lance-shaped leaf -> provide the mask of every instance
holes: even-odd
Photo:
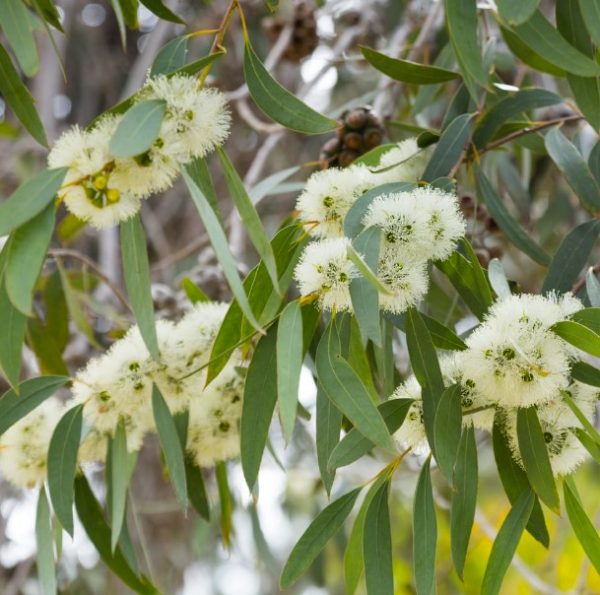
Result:
[[[497,3],[498,9],[501,16],[510,26],[518,25],[528,20],[535,12],[541,0],[498,0]]]
[[[362,434],[376,444],[393,452],[395,447],[386,425],[380,413],[371,399],[368,391],[354,370],[341,355],[339,341],[335,327],[335,321],[332,319],[317,348],[316,361],[317,374],[320,385],[329,398],[335,405],[354,425]]]
[[[481,168],[477,167],[475,171],[479,193],[489,210],[491,215],[510,241],[518,248],[539,264],[547,266],[550,261],[550,256],[532,239],[530,234],[523,229],[517,221],[509,212],[483,172]]]
[[[431,182],[436,179],[448,175],[459,161],[470,138],[473,118],[475,114],[461,114],[452,121],[444,131],[438,142],[430,159],[423,175],[423,180]],[[471,0],[467,0],[464,4],[470,4]]]
[[[596,307],[600,307],[600,282],[596,276],[593,267],[590,267],[586,274],[586,291],[589,299],[592,306]]]
[[[424,85],[437,84],[460,78],[460,74],[443,68],[416,63],[408,60],[393,58],[367,47],[361,46],[361,51],[366,60],[378,70],[393,79],[399,81],[411,84]]]
[[[512,559],[529,518],[534,504],[534,494],[530,491],[525,491],[520,496],[505,519],[495,540],[488,561],[481,589],[482,595],[497,595],[500,591],[504,577]]]
[[[600,233],[600,221],[590,220],[577,226],[564,238],[552,260],[546,277],[543,284],[542,292],[546,293],[553,290],[563,293],[569,291],[587,262],[590,254]]]
[[[467,349],[467,347],[463,340],[453,331],[449,328],[433,318],[421,313],[421,316],[429,332],[433,342],[437,348],[453,351],[459,351]],[[395,327],[406,333],[406,319],[405,315],[398,315],[385,312],[384,317],[392,323]]]
[[[81,474],[75,478],[75,504],[79,518],[87,534],[103,561],[110,569],[116,575],[130,588],[141,595],[160,595],[159,591],[151,584],[145,576],[140,576],[131,568],[119,545],[113,553],[111,546],[110,530],[104,518],[102,509],[94,495],[85,476]]]
[[[538,9],[529,20],[517,26],[512,27],[512,31],[516,34],[520,41],[545,60],[557,67],[573,74],[584,77],[593,77],[600,76],[600,65],[596,64],[593,60],[573,47],[549,22]]]
[[[179,439],[175,422],[166,402],[156,385],[153,383],[152,396],[152,405],[154,418],[161,447],[166,461],[170,479],[178,499],[184,508],[187,506],[187,491],[186,478],[183,448]]]
[[[51,396],[60,388],[70,381],[70,377],[60,376],[42,376],[24,381],[18,387],[18,392],[12,389],[6,392],[0,399],[0,436],[14,424],[36,408],[44,401]]]
[[[336,129],[338,125],[337,121],[326,117],[312,109],[278,83],[270,74],[247,41],[245,45],[244,56],[244,74],[249,91],[257,106],[269,117],[287,128],[306,134],[322,134]]]
[[[600,387],[600,370],[583,361],[575,361],[571,367],[571,374],[573,379],[590,385]]]
[[[390,524],[389,505],[388,506],[390,483],[388,478],[378,489],[369,503],[364,521],[363,552],[366,586],[368,595],[394,595],[394,586],[392,566],[392,544]]]
[[[321,387],[318,385],[316,400],[316,438],[317,460],[319,469],[324,486],[328,495],[330,494],[335,476],[335,469],[329,465],[330,458],[339,442],[340,432],[342,423],[343,415],[331,400],[327,396]]]
[[[465,561],[470,537],[475,516],[478,480],[478,471],[477,448],[474,428],[470,423],[462,432],[454,468],[453,485],[454,491],[452,495],[451,514],[451,523],[450,527],[452,558],[458,576],[462,579]]]
[[[436,460],[446,480],[451,484],[453,480],[454,469],[461,439],[462,420],[461,389],[459,385],[454,385],[445,389],[442,393],[435,411],[434,424],[434,433]]]
[[[139,215],[138,215],[120,223],[120,235],[121,251],[125,283],[140,332],[149,352],[154,359],[159,359],[159,350],[154,317],[154,310],[151,292],[151,286],[150,271],[144,229]]]
[[[221,51],[208,55],[184,65],[177,69],[167,74],[168,78],[178,75],[196,76],[202,70],[225,55],[225,51]]]
[[[108,455],[110,462],[107,466],[107,473],[110,487],[107,491],[110,495],[109,505],[111,534],[111,546],[113,553],[119,542],[125,519],[127,500],[127,490],[130,478],[130,467],[127,446],[127,437],[124,423],[122,419],[118,424],[114,436],[110,440]]]
[[[293,429],[297,410],[300,376],[303,359],[303,325],[302,312],[299,304],[296,300],[289,303],[281,313],[278,325],[276,345],[277,375],[277,394],[281,420],[285,438],[289,442]]]
[[[4,48],[0,44],[0,88],[3,98],[19,120],[36,141],[44,146],[48,145],[45,130],[35,107],[34,98],[22,81],[12,62],[10,57]]]
[[[590,561],[598,573],[600,573],[600,537],[596,529],[584,510],[574,481],[572,477],[566,477],[563,486],[565,502],[565,507],[572,527],[577,537]]]
[[[277,325],[273,325],[258,343],[249,366],[245,384],[240,433],[242,467],[247,484],[250,490],[254,489],[258,474],[277,398]]]
[[[118,125],[109,143],[109,152],[116,157],[133,157],[144,153],[151,148],[158,136],[166,110],[166,101],[159,99],[142,100],[127,111]]]
[[[176,71],[184,66],[188,50],[188,45],[189,35],[181,35],[171,40],[160,49],[153,62],[150,71],[150,77],[155,77],[162,74],[167,75]]]
[[[31,17],[28,10],[23,2],[15,2],[11,0],[0,0],[0,22],[3,31],[14,53],[21,68],[26,75],[30,77],[34,76],[38,70],[39,64],[38,55],[31,25]]]
[[[596,333],[583,324],[570,320],[560,321],[551,326],[551,330],[561,338],[579,349],[600,358],[600,335]]]
[[[559,77],[563,77],[566,75],[565,71],[542,57],[527,45],[512,31],[506,27],[500,26],[500,30],[503,38],[511,52],[525,64],[536,70]]]
[[[472,98],[478,102],[478,88],[487,86],[487,78],[482,59],[478,38],[478,28],[477,5],[476,0],[445,0],[446,24],[453,49],[466,85]]]
[[[600,45],[600,0],[585,0],[580,3],[580,8],[584,18],[585,25],[596,45]]]
[[[53,433],[49,444],[48,455],[48,482],[49,494],[57,517],[66,531],[73,537],[73,487],[77,463],[77,457],[81,436],[83,403],[68,410],[59,421]]]
[[[274,288],[279,289],[278,271],[274,254],[270,243],[257,212],[239,176],[227,154],[220,147],[217,151],[223,167],[226,182],[231,196],[236,207],[245,230],[265,265],[270,276]]]
[[[309,567],[332,537],[340,530],[351,511],[361,489],[356,488],[333,502],[329,505],[316,517],[303,534],[293,549],[283,569],[280,579],[280,584],[283,589],[292,585]]]
[[[39,275],[42,268],[54,229],[55,219],[55,205],[49,204],[42,212],[15,231],[12,236],[8,248],[5,276],[6,291],[14,307],[27,316],[32,315],[33,292]]]
[[[251,308],[243,285],[238,273],[236,264],[229,248],[226,236],[213,209],[191,175],[183,170],[183,176],[208,234],[217,257],[223,269],[223,273],[229,284],[235,298],[244,315],[256,330],[262,332],[262,328],[256,319]]]
[[[545,143],[548,153],[580,200],[584,207],[593,213],[600,212],[600,188],[583,157],[573,145],[558,128],[554,128],[545,136]]]
[[[573,399],[571,393],[568,391],[562,391],[561,396],[562,398],[577,418],[583,427],[594,441],[600,446],[600,434],[588,417],[582,412]]]
[[[428,458],[421,469],[416,488],[413,507],[413,563],[416,589],[417,595],[431,595],[434,589],[435,583],[436,552],[437,534],[437,526],[430,472],[430,464],[431,458]]]
[[[42,595],[55,595],[57,591],[55,567],[53,530],[50,509],[46,495],[45,489],[42,485],[39,492],[36,514],[36,521],[35,526],[37,550],[37,571],[42,593]]]
[[[517,430],[519,449],[528,478],[536,494],[554,511],[558,513],[560,508],[559,499],[543,431],[534,407],[518,409],[517,418]]]
[[[178,24],[184,24],[184,21],[170,10],[161,0],[140,0],[141,3],[153,13],[161,19],[169,21]]]
[[[40,213],[52,200],[61,186],[68,168],[46,170],[21,185],[7,200],[0,204],[0,236],[7,235]]]
[[[352,428],[337,445],[333,450],[329,459],[328,465],[330,469],[334,469],[348,465],[359,459],[363,455],[370,451],[375,446],[373,442],[363,436],[356,428]],[[379,405],[378,408],[391,435],[401,427],[412,402],[410,399],[392,399]]]
[[[488,265],[488,276],[490,284],[498,297],[503,299],[510,297],[512,293],[501,261],[497,258],[493,258]]]
[[[27,320],[26,316],[16,309],[10,300],[6,290],[3,277],[0,275],[0,326],[3,330],[0,334],[0,367],[8,382],[13,388],[18,386],[22,360],[22,350],[27,324]]]
[[[187,458],[185,462],[186,481],[188,493],[188,498],[191,505],[201,518],[210,523],[211,516],[210,513],[210,505],[206,491],[204,480],[201,469]]]

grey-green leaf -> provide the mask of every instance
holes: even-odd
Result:
[[[499,12],[502,18],[511,26],[520,24],[528,20],[535,12],[541,0],[498,0],[497,4]]]
[[[126,431],[124,422],[120,420],[117,427],[109,449],[111,461],[109,466],[110,470],[110,506],[111,546],[113,553],[119,542],[125,519],[126,506],[127,502],[127,490],[130,477],[128,456]]]
[[[150,77],[155,77],[162,74],[167,75],[176,71],[185,65],[186,56],[188,51],[188,35],[181,35],[171,40],[160,49],[153,62],[150,72]]]
[[[10,386],[17,388],[19,381],[22,359],[22,349],[26,331],[27,324],[27,320],[26,316],[16,309],[10,300],[6,290],[3,277],[0,276],[0,326],[3,330],[0,334],[0,367]]]
[[[553,510],[558,513],[560,508],[559,498],[541,425],[534,407],[519,409],[517,413],[517,430],[519,449],[528,478],[536,494]]]
[[[454,468],[461,439],[462,420],[461,389],[459,385],[454,385],[445,389],[442,393],[435,412],[434,425],[434,433],[436,460],[444,476],[449,483],[453,483]]]
[[[159,350],[154,317],[154,310],[151,292],[151,286],[150,271],[144,230],[139,214],[120,223],[120,234],[121,252],[125,282],[127,290],[140,332],[149,352],[154,359],[159,359]]]
[[[430,464],[431,458],[428,458],[424,464],[419,475],[415,493],[413,509],[413,562],[416,591],[417,595],[430,595],[434,592],[435,582],[437,527],[430,472]]]
[[[586,26],[595,44],[600,45],[600,0],[582,0],[579,4],[584,20]]]
[[[138,102],[127,111],[118,125],[109,143],[109,152],[116,157],[133,157],[144,153],[151,148],[158,137],[160,129],[166,110],[166,101],[159,99],[151,99]]]
[[[9,198],[0,205],[0,236],[7,235],[31,219],[39,213],[52,201],[60,187],[67,172],[67,168],[45,170],[30,180],[21,185]]]
[[[269,117],[287,128],[306,134],[322,134],[336,129],[338,125],[337,121],[326,117],[312,109],[277,82],[271,75],[262,63],[247,41],[244,52],[244,73],[249,92],[259,108]]]
[[[281,588],[286,588],[290,586],[305,572],[328,542],[341,528],[344,522],[350,513],[361,489],[356,488],[328,505],[312,522],[294,547],[283,569],[280,579]]]
[[[317,461],[322,480],[327,493],[330,494],[335,476],[335,470],[329,468],[329,462],[331,456],[339,442],[339,438],[343,415],[331,400],[327,396],[322,388],[318,385],[317,389],[316,406],[316,439]]]
[[[511,509],[500,529],[492,547],[481,589],[482,595],[497,595],[500,591],[504,576],[509,566],[518,544],[532,511],[534,503],[534,494],[529,490],[523,492]]]
[[[74,491],[73,487],[77,464],[77,457],[81,435],[82,425],[83,403],[68,410],[59,421],[53,433],[49,444],[48,455],[48,482],[49,494],[57,517],[66,531],[73,537],[73,513]]]
[[[578,322],[570,320],[556,322],[551,328],[552,331],[566,341],[579,349],[600,358],[600,335],[582,324]]]
[[[592,267],[590,267],[586,274],[586,291],[589,299],[592,306],[596,307],[600,307],[600,282],[596,276]]]
[[[55,569],[53,532],[50,509],[46,495],[44,486],[40,486],[36,515],[36,522],[35,526],[37,550],[37,568],[38,578],[40,583],[42,595],[55,595],[57,592]]]
[[[25,74],[30,77],[35,75],[39,66],[38,54],[31,26],[31,18],[24,2],[12,0],[0,0],[0,23],[20,66]]]
[[[154,418],[161,447],[165,457],[170,479],[178,499],[184,508],[187,507],[187,490],[186,477],[183,448],[179,440],[176,426],[174,420],[166,402],[156,385],[153,385],[152,394],[152,405]]]

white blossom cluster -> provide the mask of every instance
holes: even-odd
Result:
[[[197,305],[178,322],[158,321],[156,326],[161,357],[157,362],[150,355],[135,325],[105,353],[89,361],[88,365],[77,373],[72,388],[73,396],[64,406],[56,399],[48,400],[8,430],[0,439],[0,471],[8,481],[19,487],[34,487],[46,479],[46,462],[50,438],[60,418],[70,407],[83,404],[84,436],[79,451],[79,463],[102,462],[106,455],[108,438],[114,435],[120,422],[125,427],[128,451],[133,452],[139,450],[146,434],[155,430],[152,405],[152,385],[157,385],[172,413],[189,411],[187,450],[189,456],[199,465],[204,467],[239,455],[239,429],[244,383],[241,354],[235,353],[220,374],[207,386],[204,366],[208,363],[213,342],[228,307],[220,303],[202,303]]]
[[[344,236],[344,219],[355,202],[366,192],[378,186],[394,182],[417,182],[423,172],[427,158],[414,139],[409,139],[383,154],[378,167],[372,170],[361,164],[342,169],[330,169],[315,173],[309,179],[296,204],[301,221],[315,240],[307,246],[295,271],[295,276],[302,295],[316,297],[322,310],[351,311],[350,282],[361,274],[348,255],[351,245],[350,239]],[[465,226],[455,195],[433,187],[420,187],[410,191],[382,194],[369,205],[362,219],[364,229],[377,228],[382,232],[377,277],[387,291],[380,291],[379,303],[382,310],[400,314],[425,296],[428,287],[427,262],[433,259],[445,259],[452,251],[456,242],[464,233]]]
[[[109,227],[129,218],[139,211],[142,200],[171,187],[181,168],[197,157],[203,157],[225,142],[229,132],[230,118],[224,95],[215,89],[199,89],[196,78],[183,75],[151,77],[136,96],[136,101],[158,99],[166,101],[166,111],[157,138],[149,150],[138,156],[123,158],[110,155],[109,143],[123,117],[122,115],[105,115],[88,131],[75,126],[63,134],[54,145],[48,157],[48,163],[51,168],[68,167],[68,172],[59,194],[67,207],[75,216],[97,228]]]
[[[584,307],[581,302],[570,294],[545,296],[522,294],[501,299],[493,305],[482,324],[466,338],[467,350],[440,357],[440,365],[445,385],[460,384],[463,424],[471,424],[480,430],[491,431],[497,411],[516,461],[521,462],[516,429],[517,412],[519,408],[536,407],[546,442],[554,475],[565,475],[572,472],[587,457],[587,452],[574,433],[583,426],[562,398],[566,393],[586,417],[593,421],[597,401],[600,397],[600,389],[572,380],[570,365],[577,353],[576,349],[552,332],[551,326]],[[391,398],[413,399],[405,421],[395,435],[396,440],[405,448],[411,447],[417,453],[427,452],[429,448],[425,435],[421,389],[415,377],[411,377],[397,388]]]

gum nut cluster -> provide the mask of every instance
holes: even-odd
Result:
[[[69,168],[59,195],[69,210],[78,218],[97,228],[109,227],[129,218],[139,211],[142,200],[171,187],[181,168],[194,159],[205,156],[223,143],[229,134],[230,116],[224,95],[215,89],[199,89],[195,78],[183,75],[167,76],[161,75],[149,79],[136,96],[136,100],[160,99],[166,101],[166,110],[158,136],[152,147],[142,154],[134,157],[120,158],[110,155],[109,144],[123,116],[110,114],[103,117],[88,131],[75,126],[66,132],[57,140],[48,157],[48,163],[51,168],[65,167]]]
[[[43,403],[8,429],[0,438],[0,472],[7,481],[19,488],[34,488],[40,485],[45,481],[47,473],[47,456],[50,439],[57,424],[64,412],[64,407],[58,399],[50,398]]]
[[[445,259],[450,255],[458,239],[464,235],[465,224],[455,195],[432,187],[423,187],[407,191],[384,194],[375,199],[368,208],[362,220],[364,228],[378,228],[381,232],[381,242],[377,276],[387,290],[379,295],[380,309],[394,313],[401,313],[425,296],[428,287],[427,262],[433,259]],[[305,190],[298,200],[297,209],[310,234],[317,239],[307,246],[295,271],[301,295],[318,297],[320,307],[325,310],[351,311],[350,282],[361,274],[348,256],[351,240],[343,236],[343,222],[352,205],[367,191],[382,183],[415,179],[422,173],[423,164],[415,165],[409,160],[386,171],[386,176],[393,172],[394,177],[382,180],[363,165],[355,165],[343,170],[331,169],[316,173],[309,179]],[[406,142],[385,154],[384,158],[393,161],[409,153]]]
[[[187,452],[199,465],[207,466],[239,454],[239,428],[244,382],[241,356],[236,352],[215,380],[206,386],[206,374],[203,368],[208,363],[213,342],[227,310],[227,305],[219,303],[202,303],[197,305],[177,323],[158,321],[156,325],[161,357],[159,361],[153,360],[144,344],[138,329],[134,327],[105,354],[90,361],[87,367],[77,375],[74,387],[74,402],[84,403],[83,416],[90,431],[80,450],[80,461],[100,461],[105,457],[107,437],[114,435],[118,424],[122,423],[126,430],[128,450],[138,451],[146,433],[153,430],[152,395],[153,384],[157,385],[172,414],[189,410]]]

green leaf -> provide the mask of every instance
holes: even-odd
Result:
[[[74,531],[73,520],[73,487],[77,464],[77,458],[81,435],[82,425],[83,403],[68,410],[60,419],[51,437],[48,450],[48,483],[49,495],[53,505],[54,512],[65,530],[72,536]]]
[[[268,437],[268,433],[277,399],[277,343],[278,329],[277,325],[273,325],[258,343],[248,369],[244,391],[240,432],[242,469],[248,486],[252,491],[256,483],[263,453]]]
[[[450,40],[466,86],[475,102],[478,103],[478,88],[487,86],[487,77],[482,61],[478,38],[478,28],[477,5],[476,0],[445,0],[446,24]]]
[[[453,331],[446,326],[434,319],[422,313],[420,313],[424,323],[428,330],[435,347],[446,350],[455,351],[461,351],[467,349],[467,347],[463,340]],[[395,327],[404,332],[406,328],[406,320],[405,315],[397,315],[389,313],[385,313],[384,318],[390,321]]]
[[[560,96],[541,88],[524,88],[503,98],[492,106],[477,123],[473,136],[473,142],[479,148],[484,147],[486,143],[493,139],[504,123],[518,115],[531,110],[558,104],[564,101]]]
[[[223,544],[227,549],[229,547],[232,528],[233,501],[229,484],[226,464],[223,460],[215,464],[215,472],[217,483],[220,508],[220,527],[222,535]]]
[[[179,440],[175,423],[171,413],[164,399],[156,385],[153,383],[152,398],[152,405],[154,418],[161,447],[165,457],[170,479],[178,499],[184,508],[187,506],[187,493],[186,478],[183,448]]]
[[[422,85],[427,85],[441,83],[460,78],[460,74],[446,69],[417,63],[407,60],[393,58],[364,46],[360,46],[360,50],[367,61],[378,70],[393,79],[399,81],[411,84]]]
[[[56,29],[64,33],[60,19],[60,15],[57,9],[52,2],[52,0],[33,0],[36,10],[48,24],[52,25]]]
[[[600,189],[587,164],[575,147],[563,134],[558,128],[554,128],[545,136],[545,146],[550,156],[580,200],[584,207],[593,213],[600,212]]]
[[[244,315],[254,328],[260,332],[263,332],[251,309],[244,287],[239,277],[236,264],[230,251],[227,239],[216,215],[201,190],[188,172],[184,170],[182,174],[199,213],[216,254],[234,296]]]
[[[232,199],[236,207],[245,230],[265,265],[275,288],[279,289],[279,282],[276,261],[270,243],[258,214],[251,201],[239,176],[227,154],[219,147],[217,151],[223,167],[226,182]]]
[[[19,381],[22,359],[22,348],[26,330],[27,320],[25,316],[15,308],[10,300],[6,290],[3,277],[0,275],[0,329],[3,329],[0,333],[0,367],[10,386],[17,387]]]
[[[364,520],[363,539],[363,556],[367,591],[368,595],[394,595],[394,586],[392,566],[392,546],[389,509],[388,505],[390,484],[389,480],[384,482],[373,496],[368,506]]]
[[[150,72],[150,77],[155,77],[162,74],[167,75],[176,71],[184,66],[188,50],[188,35],[181,35],[171,40],[164,46],[160,49],[153,62]]]
[[[42,123],[35,107],[35,102],[33,97],[22,81],[11,60],[5,49],[0,44],[0,92],[3,98],[19,120],[36,141],[47,148],[48,143],[45,131]],[[13,4],[12,0],[3,0],[7,4]]]
[[[600,282],[596,276],[592,267],[590,267],[586,274],[586,291],[591,304],[595,307],[600,307]]]
[[[149,352],[154,359],[158,360],[160,355],[154,317],[154,310],[151,292],[151,278],[144,229],[139,214],[120,223],[120,234],[121,252],[125,282],[127,290],[140,332]]]
[[[30,180],[21,185],[9,198],[0,205],[0,236],[7,235],[43,211],[52,200],[61,186],[68,168],[55,169],[45,170]]]
[[[503,38],[511,52],[525,64],[538,71],[550,74],[554,76],[561,77],[565,76],[565,71],[546,60],[534,51],[512,31],[504,27],[500,26],[500,30]]]
[[[576,361],[571,366],[571,375],[574,380],[593,386],[600,387],[600,370],[583,361]]]
[[[461,114],[453,120],[443,132],[435,148],[423,175],[423,180],[431,182],[438,178],[448,175],[461,158],[464,150],[470,138],[473,118],[475,114]],[[466,5],[471,3],[471,0],[446,0],[446,3],[459,3]]]
[[[574,428],[574,432],[578,439],[584,447],[589,453],[596,462],[600,464],[600,445],[589,436],[590,435],[580,428]]]
[[[582,506],[576,486],[572,477],[566,477],[563,486],[565,502],[565,507],[572,527],[585,552],[596,571],[600,573],[600,536],[589,518],[586,514]]]
[[[210,506],[201,469],[187,458],[185,462],[186,481],[188,498],[190,503],[199,516],[210,523]]]
[[[8,390],[0,399],[0,435],[7,431],[10,427],[36,408],[44,401],[51,396],[60,388],[70,381],[70,377],[58,376],[42,376],[23,381],[18,387],[18,392],[13,389]]]
[[[534,505],[534,494],[530,491],[525,491],[518,498],[502,525],[494,542],[486,569],[481,589],[482,595],[497,595],[500,591],[503,579],[513,557]]]
[[[504,490],[510,502],[514,505],[521,494],[532,489],[524,469],[514,460],[508,441],[497,415],[495,416],[493,430],[493,449],[497,468]],[[533,509],[526,528],[531,535],[545,548],[549,548],[549,536],[541,506],[536,496]]]
[[[461,439],[462,421],[461,390],[460,385],[454,385],[445,389],[442,393],[435,411],[434,426],[434,435],[436,458],[439,467],[447,481],[452,485],[455,465]]]
[[[600,357],[600,335],[591,330],[583,324],[570,320],[556,322],[550,329],[564,340],[578,348],[597,357]]]
[[[600,66],[584,54],[580,52],[567,42],[563,36],[558,32],[538,9],[528,21],[512,28],[512,30],[520,40],[524,44],[548,62],[559,68],[576,75],[584,77],[593,77],[600,76]]]
[[[497,3],[498,9],[501,16],[510,26],[518,25],[528,20],[535,12],[541,0],[498,0]]]
[[[127,111],[118,125],[109,143],[109,152],[116,157],[133,157],[144,153],[151,148],[158,136],[166,110],[166,101],[159,99],[151,99],[138,102]]]
[[[581,424],[581,425],[597,445],[600,446],[600,434],[596,429],[588,417],[578,408],[569,391],[561,391],[562,398],[577,418]]]
[[[151,584],[145,576],[139,576],[130,566],[120,546],[113,552],[111,548],[111,539],[110,530],[105,521],[102,509],[95,497],[84,474],[80,474],[75,479],[75,504],[79,518],[87,534],[103,561],[110,569],[116,575],[130,588],[141,595],[160,595],[159,591]]]
[[[32,31],[31,24],[31,16],[24,3],[20,1],[8,0],[0,0],[0,22],[3,31],[13,51],[22,70],[27,76],[32,77],[37,73],[39,65],[38,53]]]
[[[255,53],[248,41],[246,41],[244,53],[244,74],[249,91],[257,106],[269,117],[289,129],[306,134],[321,134],[335,130],[338,126],[337,121],[326,117],[312,109],[282,86],[274,79]]]
[[[511,296],[512,294],[502,263],[499,259],[493,257],[488,266],[488,278],[491,286],[498,297],[503,299]]]
[[[42,212],[19,228],[13,233],[8,249],[5,276],[6,291],[13,305],[24,314],[28,316],[32,315],[33,292],[44,262],[54,229],[55,219],[55,208],[53,204],[49,204]]]
[[[357,460],[375,446],[373,442],[363,436],[357,428],[352,428],[337,445],[332,451],[327,465],[331,469],[336,469],[350,464]],[[391,435],[401,427],[412,402],[410,399],[392,399],[379,405],[378,408]]]
[[[302,312],[298,301],[292,301],[284,308],[279,319],[276,342],[277,378],[277,394],[284,437],[288,443],[294,427],[298,398],[300,376],[303,360],[303,349],[302,336],[303,332],[302,319]]]
[[[550,264],[549,270],[543,284],[542,292],[546,293],[553,290],[563,293],[570,291],[586,263],[600,233],[600,221],[591,220],[577,226],[564,238]]]
[[[188,277],[184,277],[182,280],[182,287],[189,301],[193,304],[202,303],[211,301],[205,292],[199,287]]]
[[[550,261],[550,256],[531,238],[531,234],[524,230],[513,216],[509,212],[506,207],[481,169],[476,167],[475,172],[479,194],[488,208],[491,215],[508,238],[516,247],[538,263],[547,266]]]
[[[161,19],[172,22],[178,24],[184,24],[184,21],[163,4],[162,0],[140,0],[143,5],[147,8],[153,13]]]
[[[127,439],[125,426],[123,420],[119,420],[114,436],[110,440],[109,454],[110,458],[110,506],[111,548],[113,553],[120,540],[125,518],[127,499],[127,490],[130,478],[130,469],[128,452],[127,447]]]
[[[340,530],[351,511],[361,489],[356,488],[328,505],[311,523],[294,547],[283,569],[280,579],[280,586],[285,589],[290,586],[306,571],[332,537]]]
[[[549,507],[558,514],[560,509],[559,498],[551,466],[542,428],[534,407],[518,409],[517,416],[517,430],[519,449],[528,478],[535,492]]]
[[[406,318],[406,340],[412,369],[422,389],[424,423],[427,436],[430,445],[435,453],[434,424],[435,413],[444,390],[444,384],[434,345],[430,334],[419,312],[412,308],[407,311]]]
[[[600,4],[599,0],[584,0],[579,3],[584,22],[595,44],[600,46]]]
[[[413,507],[413,562],[416,591],[417,595],[430,595],[434,592],[435,582],[437,527],[430,472],[430,466],[431,458],[428,458],[421,469],[416,488]]]
[[[219,207],[219,200],[210,172],[206,159],[196,158],[187,167],[187,172],[191,177],[209,203],[220,223],[224,229],[222,214]]]
[[[316,404],[316,438],[317,460],[320,473],[324,486],[328,495],[330,494],[335,475],[335,470],[330,468],[329,462],[331,456],[339,442],[339,438],[343,415],[334,404],[327,396],[322,388],[318,385],[317,389]]]
[[[477,446],[474,427],[470,424],[462,430],[454,471],[453,482],[454,491],[452,495],[450,531],[451,535],[451,549],[454,566],[458,575],[462,580],[464,567],[471,533],[475,516],[478,482],[478,471]]]
[[[40,489],[39,494],[36,515],[36,522],[35,526],[37,550],[37,573],[41,588],[42,595],[56,595],[57,589],[55,571],[54,548],[54,544],[50,509],[43,485]]]
[[[254,205],[261,201],[265,197],[274,192],[281,184],[300,170],[300,166],[293,166],[280,171],[278,171],[264,179],[250,189],[249,194]]]
[[[167,74],[168,78],[179,75],[195,76],[202,70],[225,55],[225,51],[219,51],[184,65],[177,69],[168,73]]]
[[[376,444],[393,452],[395,447],[386,425],[380,413],[373,402],[368,391],[356,373],[348,363],[341,355],[338,335],[335,326],[335,320],[332,319],[318,346],[316,356],[316,365],[318,380],[323,390],[335,405],[354,425],[362,434]]]

